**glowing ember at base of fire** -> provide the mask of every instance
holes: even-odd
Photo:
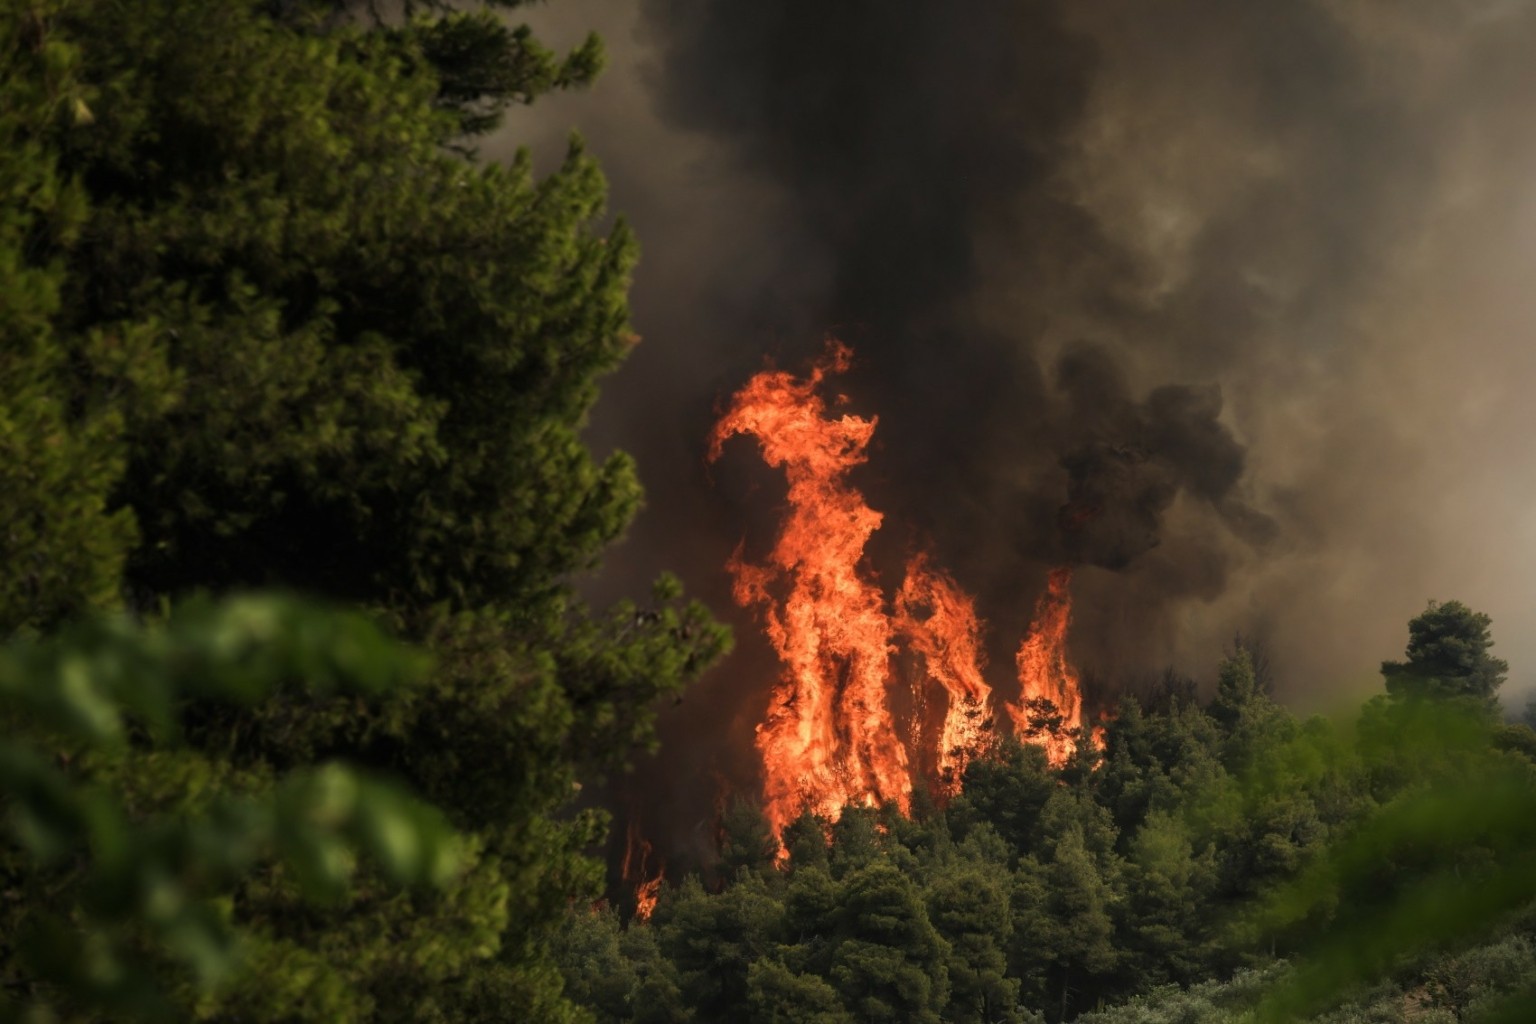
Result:
[[[645,921],[649,919],[655,909],[659,895],[659,891],[664,875],[659,872],[655,877],[641,882],[636,889],[636,918],[641,921]]]
[[[628,829],[626,849],[621,871],[625,880],[635,883],[636,906],[635,917],[642,921],[648,920],[655,909],[659,896],[659,891],[664,878],[664,862],[658,861],[655,875],[647,878],[647,862],[653,851],[650,843],[639,836],[638,822],[632,821]]]

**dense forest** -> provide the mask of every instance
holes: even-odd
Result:
[[[642,498],[629,458],[594,459],[580,435],[601,379],[632,347],[627,290],[638,247],[623,222],[604,221],[604,179],[577,139],[556,171],[539,178],[526,154],[503,166],[475,152],[509,107],[592,82],[604,60],[598,39],[557,54],[504,17],[522,1],[0,0],[0,811],[0,1020],[933,1022],[1285,1020],[1526,1019],[1536,958],[1527,910],[1536,896],[1536,732],[1501,718],[1489,618],[1453,600],[1410,622],[1405,660],[1383,665],[1385,691],[1343,722],[1299,719],[1273,698],[1263,655],[1239,639],[1222,655],[1214,695],[1177,676],[1121,699],[1099,749],[1052,768],[1039,747],[999,738],[951,800],[917,793],[912,815],[852,806],[832,821],[805,815],[777,838],[749,795],[724,808],[709,868],[663,885],[653,908],[604,900],[607,815],[575,799],[655,741],[655,707],[719,661],[731,637],[669,577],[613,608],[588,608],[572,584],[626,528]]]
[[[1500,721],[1492,699],[1504,666],[1490,654],[1487,618],[1451,601],[1414,619],[1407,661],[1385,665],[1389,690],[1344,724],[1298,719],[1268,696],[1250,651],[1238,645],[1221,665],[1215,696],[1201,702],[1191,681],[1169,676],[1150,695],[1123,698],[1104,745],[1053,771],[1040,746],[1007,740],[968,769],[961,796],[902,815],[849,806],[835,823],[805,816],[786,833],[787,863],[755,807],[738,802],[721,819],[719,864],[664,891],[647,921],[623,921],[629,907],[572,914],[556,944],[570,992],[605,1021],[1058,1021],[1096,1010],[1095,1021],[1228,1020],[1241,1008],[1296,1020],[1362,983],[1407,983],[1423,1006],[1459,1019],[1536,966],[1519,910],[1536,892],[1527,858],[1536,732]],[[1497,957],[1439,961],[1427,951],[1497,941]],[[1142,999],[1123,1012],[1104,1007],[1159,990],[1173,1010]],[[1400,1004],[1373,1016],[1342,1016],[1339,1020],[1403,1020]],[[1245,979],[1212,995],[1209,981]],[[1204,981],[1199,997],[1178,993]]]

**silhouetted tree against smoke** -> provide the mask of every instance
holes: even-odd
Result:
[[[1410,622],[1406,661],[1383,661],[1382,670],[1388,693],[1397,698],[1454,697],[1473,697],[1491,706],[1495,704],[1497,691],[1506,678],[1508,663],[1491,655],[1490,616],[1473,611],[1458,600],[1443,603],[1431,602],[1427,610]]]

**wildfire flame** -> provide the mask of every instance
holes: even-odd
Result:
[[[658,873],[652,878],[640,881],[636,889],[636,919],[643,921],[648,920],[654,911],[659,897],[659,889],[664,877],[663,873],[658,868]]]
[[[1038,600],[1030,628],[1016,655],[1021,692],[1019,701],[1007,707],[1017,736],[1044,746],[1051,765],[1060,767],[1070,758],[1076,747],[1076,734],[1082,720],[1082,696],[1080,682],[1067,657],[1066,640],[1071,620],[1071,567],[1060,567],[1049,572],[1046,592]]]
[[[767,634],[784,667],[756,740],[765,767],[765,812],[776,834],[805,809],[835,820],[845,804],[894,804],[906,813],[912,790],[906,747],[897,732],[885,693],[894,634],[881,592],[860,569],[866,543],[883,519],[846,480],[850,470],[862,463],[877,420],[848,415],[831,417],[816,390],[826,375],[847,370],[852,350],[834,341],[806,379],[777,370],[758,373],[737,394],[711,435],[710,459],[718,458],[725,441],[736,434],[752,435],[768,465],[783,469],[788,481],[788,513],[765,565],[750,564],[739,547],[729,562],[737,602],[760,609]]]
[[[835,340],[805,378],[773,369],[762,371],[736,393],[710,436],[709,459],[717,460],[726,441],[739,434],[754,437],[766,464],[783,470],[788,482],[787,510],[772,549],[761,564],[749,561],[740,545],[727,562],[737,603],[757,610],[783,668],[755,737],[764,767],[764,811],[776,835],[805,810],[835,821],[845,805],[893,805],[907,814],[913,789],[912,752],[926,752],[902,736],[891,709],[892,656],[899,644],[922,656],[926,677],[912,685],[938,684],[947,699],[935,757],[938,793],[958,794],[966,764],[988,748],[992,734],[991,690],[984,679],[980,624],[971,598],[921,554],[913,558],[891,606],[863,563],[867,543],[884,519],[848,481],[849,472],[864,462],[877,419],[831,413],[818,390],[827,376],[847,371],[853,353]],[[1044,745],[1053,765],[1065,763],[1075,745],[1083,707],[1079,681],[1066,658],[1065,641],[1070,619],[1070,568],[1053,570],[1017,659],[1023,692],[1018,704],[1008,706],[1009,720],[1020,738]]]
[[[986,749],[991,737],[990,687],[982,680],[983,654],[980,645],[981,628],[972,601],[946,574],[929,568],[925,554],[913,557],[895,601],[897,626],[912,648],[924,657],[927,673],[947,691],[948,703],[940,735],[937,765],[939,790],[950,797],[959,793],[965,767],[974,756]]]
[[[655,876],[646,876],[647,863],[653,851],[651,844],[640,836],[637,821],[631,821],[627,835],[626,848],[621,870],[623,878],[636,884],[636,918],[641,921],[647,921],[654,911],[658,900],[660,887],[664,879],[664,862],[658,861]]]

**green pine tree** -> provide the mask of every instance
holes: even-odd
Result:
[[[1491,619],[1485,614],[1475,612],[1459,601],[1432,602],[1426,611],[1410,622],[1405,662],[1388,661],[1381,663],[1388,693],[1396,699],[1466,697],[1492,705],[1508,671],[1508,663],[1490,654],[1493,643],[1490,636]]]
[[[9,0],[0,23],[0,138],[8,190],[0,200],[0,510],[8,575],[0,587],[0,634],[47,628],[86,609],[119,606],[148,617],[180,593],[277,584],[361,605],[437,657],[422,686],[362,700],[295,686],[248,710],[192,699],[185,713],[184,739],[226,775],[294,769],[336,755],[389,772],[442,808],[469,837],[466,869],[441,896],[400,898],[384,886],[356,885],[348,903],[317,915],[295,911],[295,887],[281,878],[242,889],[237,913],[283,957],[257,958],[225,996],[258,1016],[277,976],[302,974],[345,996],[343,1019],[568,1019],[572,1014],[544,945],[570,902],[596,894],[602,868],[586,854],[605,828],[601,815],[565,812],[581,781],[613,768],[651,741],[652,704],[709,665],[727,638],[669,579],[645,600],[593,614],[571,596],[571,574],[591,567],[639,506],[639,487],[627,456],[594,461],[579,437],[597,382],[632,346],[625,298],[636,246],[622,222],[601,234],[603,179],[577,142],[558,171],[538,181],[525,154],[501,168],[466,155],[507,105],[590,80],[601,58],[595,42],[562,57],[485,13],[419,3],[405,20],[373,21],[334,1]]]
[[[853,1016],[859,1021],[922,1024],[937,1024],[949,998],[948,962],[950,946],[933,926],[916,885],[889,862],[876,860],[850,874],[841,884],[835,944],[831,959],[830,979]]]

